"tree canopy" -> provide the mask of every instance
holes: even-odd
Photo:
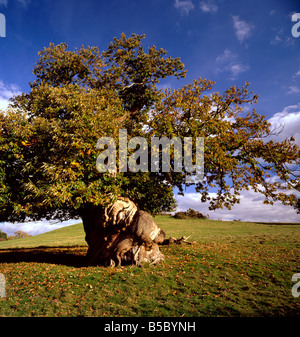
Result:
[[[185,77],[186,71],[180,58],[167,57],[167,52],[154,46],[145,51],[142,42],[145,36],[134,34],[129,38],[122,34],[120,38],[115,38],[104,52],[100,52],[97,47],[84,47],[71,51],[66,44],[51,45],[39,52],[39,60],[33,70],[36,79],[30,85],[30,91],[13,98],[10,107],[0,114],[0,220],[21,221],[28,217],[36,220],[42,218],[64,220],[81,216],[86,207],[104,207],[119,196],[128,197],[141,208],[151,213],[174,209],[175,201],[172,188],[176,187],[184,194],[186,172],[184,167],[180,173],[172,169],[168,172],[144,172],[118,172],[114,176],[108,172],[100,173],[96,168],[96,160],[100,151],[96,148],[97,140],[102,137],[112,137],[118,145],[119,129],[127,129],[128,139],[142,135],[149,143],[152,137],[193,137],[204,137],[204,179],[196,183],[195,188],[201,195],[201,202],[209,201],[212,209],[223,207],[229,208],[239,201],[240,191],[251,188],[265,196],[265,203],[272,203],[277,200],[292,206],[297,198],[290,192],[299,186],[299,149],[291,138],[279,143],[269,138],[273,132],[269,122],[253,108],[259,96],[249,90],[249,82],[240,87],[232,86],[223,93],[213,91],[214,82],[201,78],[178,89],[161,90],[156,87],[159,81],[171,75],[179,79]],[[171,166],[174,165],[174,150],[170,150]],[[210,193],[211,188],[217,192],[213,198]],[[129,150],[128,156],[135,151]]]

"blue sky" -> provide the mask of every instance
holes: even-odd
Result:
[[[6,19],[6,37],[0,37],[0,108],[6,107],[9,97],[20,92],[27,92],[29,88],[28,83],[33,80],[32,70],[38,59],[37,52],[52,42],[56,44],[64,42],[71,48],[86,46],[97,46],[103,51],[112,39],[119,36],[123,31],[127,36],[133,33],[147,34],[143,44],[149,46],[154,44],[167,50],[170,56],[180,57],[188,70],[187,77],[179,81],[175,79],[167,79],[161,83],[162,87],[177,88],[199,77],[207,78],[216,82],[215,91],[222,91],[232,85],[241,85],[246,81],[250,81],[252,90],[260,96],[256,109],[260,113],[265,115],[273,124],[284,123],[285,129],[278,139],[293,135],[300,145],[300,38],[293,37],[291,30],[294,23],[290,20],[293,13],[300,13],[300,1],[284,0],[160,0],[113,0],[107,1],[97,0],[0,0],[0,13],[4,14]],[[272,207],[261,205],[262,198],[250,191],[242,195],[242,203],[230,211],[218,211],[209,214],[213,218],[276,221],[299,221],[299,217],[292,208],[276,205]],[[200,204],[198,195],[189,192],[184,198],[178,197],[179,209],[194,208],[206,212],[208,206]]]

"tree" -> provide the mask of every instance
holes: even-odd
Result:
[[[298,214],[299,212],[300,214],[300,200],[298,197],[296,204],[295,203],[295,208]]]
[[[294,205],[293,205],[295,210],[297,214],[300,214],[300,199],[298,196],[297,199],[295,201]],[[298,182],[299,183],[295,186],[295,190],[299,192],[300,190],[300,183]]]
[[[250,83],[246,82],[240,89],[234,86],[226,90],[224,94],[211,92],[214,83],[207,80],[200,79],[177,90],[166,90],[164,99],[157,103],[154,110],[151,127],[154,133],[171,137],[175,135],[199,137],[205,137],[205,179],[196,185],[196,190],[201,194],[201,202],[210,201],[210,209],[223,208],[224,206],[229,209],[239,201],[240,190],[252,188],[256,192],[262,193],[265,197],[264,204],[270,204],[279,201],[286,205],[293,205],[296,197],[290,192],[299,186],[299,148],[294,142],[293,138],[287,139],[282,142],[276,142],[272,139],[276,134],[264,116],[257,113],[255,109],[248,109],[257,102],[258,96],[248,91]],[[211,188],[218,188],[216,196],[212,198],[208,193]],[[244,107],[247,107],[248,112],[244,112]],[[182,184],[177,187],[182,190]]]
[[[23,238],[30,237],[30,235],[23,231],[19,230],[20,231],[16,231],[13,236],[9,236],[8,239],[9,240],[13,240]]]
[[[30,85],[30,92],[14,97],[8,110],[0,115],[1,132],[0,137],[0,178],[2,183],[0,189],[0,220],[11,221],[22,221],[29,217],[35,220],[43,218],[64,220],[77,217],[82,219],[89,247],[88,256],[93,263],[112,264],[127,262],[156,261],[162,259],[157,244],[163,240],[165,234],[149,216],[156,213],[173,210],[175,205],[173,187],[177,187],[183,195],[188,171],[184,168],[179,172],[174,167],[176,152],[172,147],[170,151],[170,172],[151,172],[150,161],[148,172],[121,171],[117,160],[117,172],[99,172],[96,168],[96,161],[100,151],[95,147],[100,137],[109,137],[119,146],[119,131],[126,128],[128,139],[140,135],[150,144],[153,137],[179,137],[183,142],[186,137],[205,137],[205,178],[196,184],[196,190],[201,194],[201,201],[210,201],[212,210],[224,206],[229,208],[239,201],[240,190],[251,188],[265,195],[265,203],[272,203],[275,199],[291,205],[296,197],[288,192],[298,181],[296,174],[299,163],[299,149],[290,139],[280,143],[265,139],[273,133],[266,119],[254,110],[247,111],[259,97],[248,91],[249,82],[240,88],[231,87],[222,94],[212,91],[214,83],[203,78],[176,90],[157,90],[157,83],[168,76],[185,77],[186,72],[179,58],[166,57],[166,51],[152,46],[145,52],[142,42],[144,35],[133,35],[127,38],[123,33],[119,39],[115,38],[102,54],[95,46],[69,52],[67,44],[51,45],[39,53],[40,58],[33,72],[36,78]],[[209,193],[210,188],[219,188],[213,199]],[[135,153],[132,148],[128,153],[128,157]],[[193,161],[197,152],[193,147]]]
[[[294,205],[295,211],[296,209],[297,214],[300,214],[300,198],[298,198],[295,203]]]
[[[0,230],[0,241],[4,241],[7,240],[7,234],[3,232]]]
[[[173,217],[176,219],[191,219],[195,218],[202,219],[209,219],[208,215],[205,215],[198,211],[193,210],[193,209],[190,208],[186,211],[181,211],[174,214]]]

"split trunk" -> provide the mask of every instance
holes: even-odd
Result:
[[[151,215],[144,211],[139,210],[135,204],[127,198],[119,198],[115,203],[105,208],[87,203],[81,210],[80,214],[82,218],[88,246],[87,256],[90,265],[121,266],[119,265],[132,264],[139,265],[145,262],[155,264],[165,259],[159,249],[158,244],[163,242],[165,238],[165,234],[161,228],[155,223]]]

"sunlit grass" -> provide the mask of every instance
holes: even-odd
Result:
[[[223,222],[208,220],[175,220],[167,216],[160,216],[155,219],[164,229],[169,236],[193,235],[188,239],[196,243],[160,247],[165,256],[165,262],[155,266],[110,268],[111,267],[87,267],[85,257],[87,248],[84,244],[84,234],[81,225],[74,225],[37,236],[9,242],[0,243],[0,272],[6,276],[6,298],[0,298],[0,316],[182,316],[186,317],[197,316],[291,316],[300,314],[300,300],[291,295],[291,276],[300,271],[300,225],[277,225],[234,222]],[[25,248],[9,249],[7,245],[18,242]]]

